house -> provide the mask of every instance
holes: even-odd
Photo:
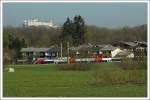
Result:
[[[112,46],[113,45],[106,45],[106,46],[100,49],[100,57],[101,57],[103,62],[108,62],[112,61],[112,58],[118,54],[120,52],[121,52],[120,48]]]
[[[81,45],[77,47],[71,47],[69,48],[70,52],[71,55],[77,58],[81,58],[88,57],[91,55],[92,51],[92,45],[90,44],[85,44]]]
[[[110,45],[98,45],[93,48],[93,50],[95,54],[94,58],[95,56],[95,61],[98,62],[108,62],[112,61],[112,58],[121,51],[120,48],[116,47],[113,46],[109,44]]]
[[[131,59],[135,58],[133,59],[140,61],[138,60],[143,60],[143,58],[146,58],[147,54],[147,42],[140,41],[128,42],[121,41],[117,43],[114,45],[121,47],[122,51],[122,52],[119,53],[115,58],[115,59],[119,58],[117,59],[129,58],[133,58]]]
[[[100,52],[100,48],[101,49],[106,46],[108,45],[102,44],[100,45],[96,45],[92,47],[92,51],[94,55],[95,53],[95,56],[99,56]]]
[[[22,48],[21,51],[22,54],[24,59],[26,59],[28,63],[34,63],[32,62],[38,59],[53,59],[57,57],[58,57],[59,49],[57,48],[34,48],[30,47],[32,48]]]
[[[139,42],[139,41],[135,43],[139,44],[133,49],[134,55],[135,56],[134,59],[139,61],[143,61],[146,57],[147,59],[147,43],[145,42]]]
[[[132,58],[130,59],[134,58],[134,53],[130,51],[129,51],[126,49],[122,50],[111,60],[116,61],[120,61],[125,58]]]

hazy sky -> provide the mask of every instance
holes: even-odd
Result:
[[[145,3],[5,3],[3,6],[3,25],[6,26],[6,25],[17,26],[22,25],[24,20],[26,19],[30,19],[37,18],[40,20],[45,21],[52,19],[54,23],[58,25],[62,25],[66,20],[67,17],[73,18],[73,16],[77,15],[81,15],[85,20],[86,24],[90,25],[94,25],[102,27],[117,28],[117,27],[130,26],[134,26],[144,24],[148,23],[147,22],[147,4]]]

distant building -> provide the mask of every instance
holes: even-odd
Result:
[[[41,26],[55,28],[59,27],[55,25],[54,24],[52,21],[46,22],[39,21],[38,19],[35,19],[31,20],[24,20],[24,25],[25,27],[36,26],[36,27]]]
[[[143,42],[135,41],[137,44],[137,45],[133,50],[135,56],[135,60],[142,61],[146,58],[147,58],[147,42]]]
[[[147,42],[143,41],[139,41],[129,42],[124,41],[120,41],[114,44],[114,46],[116,46],[120,47],[123,51],[116,56],[116,58],[121,58],[121,59],[125,57],[128,58],[134,58],[135,60],[142,61],[143,59],[147,57]]]
[[[100,51],[100,57],[101,57],[103,62],[108,62],[112,61],[112,58],[118,54],[120,52],[121,52],[120,48],[112,46],[113,45],[107,45],[101,49],[100,49],[99,53]]]
[[[92,44],[88,43],[89,44],[84,44],[77,47],[70,47],[70,51],[71,55],[75,56],[76,58],[80,58],[89,57],[92,52],[92,46],[93,48]]]
[[[120,48],[112,46],[113,45],[106,45],[102,44],[104,45],[94,45],[96,46],[90,45],[82,45],[75,48],[75,47],[70,48],[71,52],[72,52],[78,56],[74,56],[77,58],[95,58],[95,61],[98,62],[110,62],[112,61],[112,57],[113,58],[120,52],[121,52]]]
[[[126,58],[134,58],[134,53],[130,51],[126,50],[128,49],[123,49],[122,51],[117,54],[114,58],[114,60],[117,59],[121,59],[119,60]]]
[[[53,59],[57,57],[58,57],[59,49],[57,48],[22,48],[21,50],[24,60],[25,58],[28,63],[32,63],[37,60],[39,59],[43,59],[41,60],[45,59],[43,60],[48,59]]]

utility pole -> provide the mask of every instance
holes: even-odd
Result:
[[[61,60],[62,58],[62,41],[60,45],[61,45]]]
[[[69,65],[69,42],[67,42],[67,61]]]

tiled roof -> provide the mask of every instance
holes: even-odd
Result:
[[[121,43],[128,45],[132,47],[138,46],[137,45],[137,44],[133,42],[124,42],[122,41]]]
[[[114,50],[118,48],[111,45],[107,45],[104,47],[100,49],[103,50]]]
[[[53,49],[54,50],[53,48],[23,48],[22,47],[21,52],[38,52],[43,51],[44,52],[49,51]]]

